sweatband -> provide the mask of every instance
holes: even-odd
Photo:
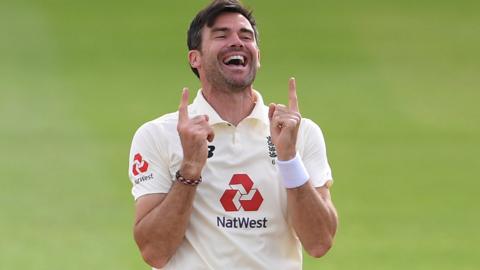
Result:
[[[298,153],[293,159],[286,161],[282,161],[277,159],[276,163],[280,174],[283,180],[284,186],[287,188],[296,188],[303,185],[308,181],[310,177]]]

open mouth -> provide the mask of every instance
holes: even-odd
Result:
[[[233,55],[224,59],[223,62],[226,65],[236,67],[234,66],[241,67],[245,67],[247,63],[247,60],[245,56],[239,55]]]

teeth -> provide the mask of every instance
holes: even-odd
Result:
[[[233,60],[240,60],[241,64],[243,65],[245,62],[245,60],[243,56],[239,55],[233,55],[229,57],[223,62],[226,63],[227,63]]]

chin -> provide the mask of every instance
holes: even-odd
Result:
[[[252,85],[253,81],[254,80],[249,79],[237,80],[228,79],[225,81],[229,88],[230,88],[235,91],[242,91],[246,89],[248,87]]]
[[[254,81],[255,77],[255,73],[249,73],[249,74],[239,77],[241,76],[229,76],[231,77],[225,76],[224,79],[227,85],[233,88],[237,88],[242,90],[252,85]]]

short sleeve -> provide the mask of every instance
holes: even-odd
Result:
[[[171,187],[172,181],[172,177],[169,171],[169,164],[166,144],[162,142],[162,136],[161,127],[149,122],[140,127],[135,134],[132,141],[129,159],[129,177],[133,185],[132,190],[132,194],[135,200],[144,195],[156,193],[167,193]]]
[[[304,144],[303,151],[302,160],[309,174],[314,187],[320,187],[326,184],[328,180],[333,180],[330,166],[328,162],[326,151],[326,147],[323,135],[321,130],[319,126],[315,123],[309,119],[302,119],[303,129]]]

